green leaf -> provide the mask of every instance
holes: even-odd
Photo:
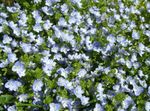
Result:
[[[47,104],[51,103],[53,100],[54,99],[50,96],[46,96],[45,100],[44,98],[44,103]]]
[[[38,79],[42,77],[43,70],[37,67],[35,71],[35,77]]]
[[[14,96],[10,95],[1,95],[0,98],[0,104],[2,105],[10,103],[13,103],[14,101]]]

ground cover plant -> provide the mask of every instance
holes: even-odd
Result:
[[[0,3],[0,111],[150,111],[150,0],[1,0]]]

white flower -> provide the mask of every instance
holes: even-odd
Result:
[[[16,106],[14,104],[13,106],[9,106],[7,110],[8,111],[17,111]]]
[[[26,71],[24,67],[24,64],[22,62],[18,61],[13,65],[12,70],[13,71],[17,73],[19,77],[21,77],[25,76],[25,71]]]
[[[49,30],[51,28],[52,24],[52,22],[51,24],[49,20],[46,20],[44,24],[43,23],[43,27],[45,30]]]
[[[17,59],[16,54],[10,53],[9,52],[8,57],[9,62],[10,62],[14,63],[18,58]]]
[[[100,104],[96,103],[94,110],[95,111],[104,111],[104,109]]]
[[[139,33],[134,30],[133,30],[132,34],[132,38],[137,40],[138,39],[140,38]]]
[[[79,99],[81,100],[81,104],[84,105],[88,104],[89,102],[89,98],[84,96],[83,96]]]
[[[28,97],[28,95],[26,94],[22,94],[18,96],[20,102],[26,102]]]
[[[35,80],[32,87],[35,92],[41,91],[43,86],[43,82],[41,80],[37,79],[38,80]]]
[[[20,86],[22,85],[21,82],[13,80],[9,80],[7,81],[9,82],[5,83],[5,88],[7,88],[11,91],[17,91]]]
[[[146,111],[150,111],[150,102],[146,102],[145,105],[145,109]]]

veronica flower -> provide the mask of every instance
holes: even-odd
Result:
[[[127,109],[130,105],[134,103],[134,102],[130,96],[126,97],[124,101],[122,103],[124,109]]]
[[[79,70],[78,75],[80,78],[85,76],[87,73],[88,72],[84,69],[80,69],[80,72]]]
[[[12,38],[7,35],[4,35],[3,38],[3,44],[10,44],[10,43],[12,40]]]
[[[53,5],[52,4],[51,0],[45,0],[45,5],[49,6]]]
[[[137,40],[137,39],[141,38],[140,37],[139,33],[134,30],[133,30],[132,34],[132,38]]]
[[[1,68],[2,68],[6,67],[9,63],[9,62],[6,58],[5,62],[4,60],[1,60],[0,67]]]
[[[48,111],[59,111],[61,107],[61,105],[56,103],[51,103],[49,104],[50,110]]]
[[[94,6],[90,8],[89,9],[90,13],[94,14],[96,17],[100,17],[99,9],[95,6]]]
[[[38,37],[39,38],[35,39],[36,43],[36,45],[42,45],[42,44],[44,41],[44,39],[38,35]]]
[[[127,60],[126,62],[126,66],[130,69],[132,66],[133,65],[131,61]]]
[[[17,36],[21,35],[20,34],[20,29],[16,27],[17,28],[13,28],[13,33]]]
[[[3,49],[4,52],[7,53],[12,53],[12,49],[8,46],[4,46]]]
[[[3,27],[1,25],[0,28],[0,34],[3,30]]]
[[[82,96],[80,99],[81,100],[81,104],[84,105],[88,104],[89,102],[89,97]]]
[[[39,3],[43,1],[41,0],[34,0],[34,3],[38,4]]]
[[[25,76],[25,71],[26,71],[24,67],[24,64],[22,62],[18,61],[13,65],[12,70],[13,71],[17,73],[19,77],[21,77]]]
[[[43,82],[41,80],[37,79],[38,80],[35,80],[32,87],[35,92],[41,91],[43,86]]]
[[[14,63],[18,58],[17,59],[16,54],[10,53],[8,55],[8,61]]]
[[[64,5],[61,5],[61,9],[62,13],[67,13],[68,11],[69,10],[67,5],[66,4],[62,4]]]
[[[111,43],[115,43],[116,39],[113,35],[109,35],[107,38],[107,40]]]
[[[37,23],[33,26],[33,30],[39,33],[39,32],[43,30],[40,24],[38,23]]]
[[[7,109],[7,111],[17,111],[16,106],[14,104],[13,106],[9,106]]]
[[[43,27],[45,30],[49,30],[51,28],[52,24],[52,22],[51,24],[49,20],[46,20],[44,24],[43,23]]]
[[[93,111],[104,111],[104,109],[100,104],[96,103],[95,108],[94,107]]]
[[[18,45],[17,41],[13,40],[11,43],[12,48],[13,47],[17,47],[18,46],[17,43]]]
[[[26,102],[28,97],[28,95],[26,94],[22,94],[18,96],[19,100],[19,102]]]
[[[75,91],[73,91],[76,96],[76,97],[81,98],[83,93],[84,93],[84,92],[81,87],[82,86],[78,86],[73,90]],[[83,99],[84,99],[84,98],[83,97]]]
[[[14,80],[10,79],[12,80],[8,80],[5,84],[5,88],[7,88],[11,91],[17,91],[20,86],[22,85],[21,82]]]
[[[63,27],[67,26],[67,23],[64,18],[61,17],[58,22],[59,27],[60,26],[65,26]]]
[[[145,109],[146,111],[150,111],[150,102],[146,102],[145,105]]]
[[[148,88],[148,93],[150,96],[150,85]]]
[[[20,26],[27,26],[26,21],[27,23],[27,17],[25,13],[22,13],[20,16],[20,20],[18,21]]]
[[[21,49],[22,47],[23,52],[27,53],[31,52],[31,48],[32,48],[31,44],[24,43],[20,43]]]
[[[77,4],[80,9],[82,6],[81,0],[71,0],[72,3]]]

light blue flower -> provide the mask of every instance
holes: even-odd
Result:
[[[8,61],[14,63],[18,58],[17,59],[16,54],[12,53],[9,53],[8,56]]]
[[[140,37],[139,33],[137,31],[133,30],[132,34],[132,38],[136,40],[138,40]]]
[[[13,71],[17,73],[19,77],[21,77],[25,76],[25,71],[26,71],[23,63],[19,61],[18,61],[13,65],[12,70]]]
[[[37,92],[42,90],[43,85],[44,85],[42,81],[38,79],[36,80],[35,80],[32,87],[33,89],[33,91]]]
[[[7,88],[11,91],[17,91],[18,89],[22,84],[21,82],[14,80],[10,79],[12,80],[8,80],[5,84],[5,88]]]

